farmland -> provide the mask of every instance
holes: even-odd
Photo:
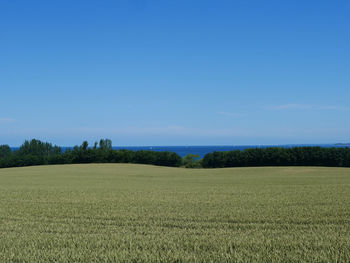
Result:
[[[271,167],[204,169],[189,169],[130,164],[77,164],[73,165],[57,165],[0,169],[0,262],[284,262],[350,262],[350,168],[298,167]]]

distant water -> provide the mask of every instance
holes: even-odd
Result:
[[[174,152],[178,154],[182,157],[186,156],[188,154],[195,154],[201,156],[199,157],[204,157],[207,153],[211,153],[215,151],[223,151],[242,150],[252,148],[259,148],[278,147],[287,148],[298,147],[311,146],[315,147],[316,146],[329,148],[332,147],[338,148],[345,147],[350,147],[350,145],[328,144],[289,144],[287,145],[251,145],[229,146],[127,146],[123,147],[119,146],[117,147],[113,147],[113,149],[118,150],[123,149],[136,151],[143,150],[148,150],[161,152],[164,151]],[[67,149],[71,149],[74,147],[62,147],[63,152]],[[18,147],[12,147],[12,150],[18,150]]]

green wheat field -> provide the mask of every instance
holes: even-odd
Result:
[[[76,165],[44,166],[0,169],[0,262],[350,262],[350,168],[297,167],[284,167],[209,169],[186,169],[127,164],[88,164]]]

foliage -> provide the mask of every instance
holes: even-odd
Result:
[[[200,168],[201,166],[201,160],[199,155],[193,154],[187,154],[183,159],[183,166],[186,168]]]
[[[207,154],[202,161],[202,166],[205,168],[239,167],[252,166],[319,166],[350,167],[350,148],[334,148],[312,147],[302,147],[286,148],[273,147],[269,148],[246,149],[243,151],[238,150],[226,152],[215,152]]]
[[[46,142],[46,143],[39,141],[41,140],[32,139],[31,141],[27,141],[27,140],[22,144],[19,150],[19,154],[22,155],[28,155],[43,156],[47,156],[45,157],[55,154],[60,154],[61,152],[61,148],[57,146],[52,146],[52,144]]]
[[[74,146],[73,149],[69,149],[64,152],[57,146],[53,146],[49,143],[45,143],[35,139],[29,141],[25,141],[18,151],[12,153],[10,148],[7,146],[0,146],[0,168],[9,167],[15,167],[36,165],[57,164],[99,163],[131,163],[150,164],[162,166],[168,166],[177,167],[181,165],[182,161],[181,157],[177,153],[167,152],[143,151],[115,150],[112,149],[112,141],[108,139],[101,139],[99,143],[99,148],[95,142],[93,148],[89,148],[88,142],[84,141],[81,146]]]
[[[112,141],[108,139],[101,139],[99,143],[96,142],[93,147],[89,147],[88,141],[84,141],[80,146],[76,146],[63,152],[60,147],[34,139],[22,144],[19,150],[12,152],[8,145],[0,145],[0,168],[9,167],[15,167],[36,165],[59,164],[98,163],[130,163],[147,164],[176,167],[183,166],[187,168],[198,168],[200,167],[207,168],[240,167],[251,166],[320,166],[343,167],[350,167],[350,148],[295,147],[293,148],[281,148],[277,147],[249,149],[226,152],[215,152],[207,154],[202,160],[198,155],[189,154],[182,159],[177,153],[169,152],[117,150],[112,150]]]
[[[104,151],[105,150],[112,150],[112,141],[109,139],[101,139],[99,145],[100,149]]]
[[[11,155],[12,152],[10,147],[7,145],[0,145],[0,158],[5,158]]]

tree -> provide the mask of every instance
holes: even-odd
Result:
[[[81,150],[86,151],[88,147],[88,142],[86,141],[84,141],[80,147]]]
[[[0,145],[0,158],[4,158],[11,155],[12,152],[10,147],[7,145]]]
[[[190,154],[186,155],[183,159],[183,165],[187,168],[199,168],[200,166],[200,156],[198,155],[193,154]]]
[[[97,149],[98,142],[95,142],[94,145],[93,149]]]
[[[112,141],[109,139],[101,139],[99,145],[100,149],[104,151],[107,150],[112,150]]]
[[[22,155],[28,155],[28,154],[40,156],[45,156],[47,157],[53,154],[60,154],[61,152],[61,148],[57,146],[52,146],[52,143],[42,142],[40,140],[32,139],[31,141],[27,141],[27,140],[20,146],[19,153]]]

